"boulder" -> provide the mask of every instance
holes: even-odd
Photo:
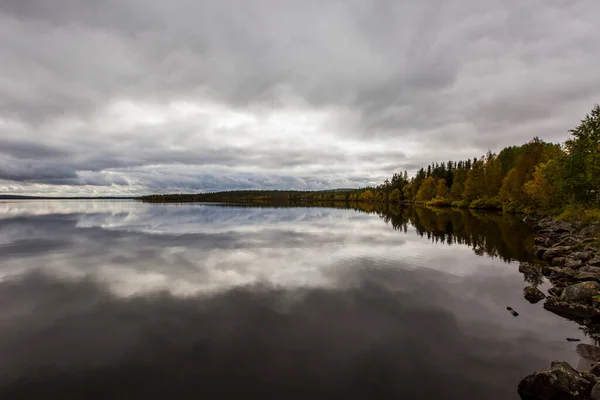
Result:
[[[572,259],[568,258],[565,260],[564,267],[573,269],[581,267],[583,263],[582,264],[582,260],[578,259]]]
[[[569,246],[554,246],[542,253],[542,259],[547,261],[551,261],[553,258],[565,256],[567,253],[571,251],[571,247]]]
[[[598,248],[591,245],[587,245],[584,247],[584,251],[587,251],[591,253],[598,253]]]
[[[562,301],[557,298],[552,296],[547,298],[543,305],[544,309],[566,318],[582,323],[587,319],[596,319],[600,318],[600,310],[594,306],[571,302]]]
[[[549,248],[542,246],[537,246],[534,253],[537,258],[541,260],[543,259],[544,252],[545,253],[548,249]]]
[[[532,285],[533,286],[528,286],[523,289],[525,299],[529,301],[529,302],[533,304],[537,303],[542,300],[546,297],[544,293],[542,292],[536,287]]]
[[[553,266],[557,266],[561,267],[564,266],[567,259],[564,257],[556,257],[554,258],[553,258],[551,263]]]
[[[567,278],[567,279],[575,276],[578,272],[570,268],[551,267],[547,267],[543,269],[543,275],[548,276],[552,279],[560,279]]]
[[[594,296],[596,296],[600,290],[600,284],[594,281],[587,281],[571,285],[566,287],[560,297],[561,301],[578,303],[591,305],[593,304]]]
[[[588,265],[586,265],[578,269],[578,272],[590,272],[600,274],[600,267],[596,266],[590,266],[588,262]]]
[[[575,276],[575,280],[576,279],[580,281],[592,281],[599,282],[600,284],[600,274],[591,272],[582,272]]]
[[[535,243],[538,245],[545,246],[547,247],[551,245],[551,239],[547,237],[543,236],[540,236],[535,238]]]
[[[590,259],[590,253],[586,251],[577,251],[579,252],[574,252],[569,255],[569,257],[573,259],[578,260],[586,261]]]
[[[548,290],[549,294],[550,294],[558,298],[562,293],[565,287],[555,286]]]
[[[591,236],[595,234],[600,232],[600,224],[594,224],[584,228],[580,231],[580,235],[583,236]]]
[[[567,234],[557,243],[556,242],[556,246],[573,246],[579,244],[580,242],[579,240],[572,236]]]
[[[600,400],[600,383],[596,383],[593,387],[589,396],[589,400]]]
[[[594,266],[600,267],[600,257],[596,257],[591,259],[587,262],[587,265],[596,267]]]
[[[591,392],[595,382],[591,382],[582,374],[577,371],[566,362],[552,362],[550,370],[536,373],[527,376],[518,384],[518,392],[522,399],[531,400],[547,400],[551,399],[562,400],[583,400],[587,399]]]

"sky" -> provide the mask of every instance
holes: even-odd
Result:
[[[425,0],[418,2],[403,0],[346,1],[226,0],[105,0],[1,0],[0,11],[0,194],[61,195],[128,195],[248,189],[290,189],[307,190],[356,187],[378,184],[395,172],[413,171],[431,162],[471,158],[511,145],[522,144],[535,136],[560,143],[600,99],[600,24],[600,2],[593,0]]]

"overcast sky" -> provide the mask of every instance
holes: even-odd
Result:
[[[0,0],[0,193],[62,195],[117,195],[258,188],[313,189],[362,186],[379,183],[395,172],[414,169],[431,161],[458,160],[527,141],[537,135],[548,141],[565,141],[571,128],[600,100],[600,3],[596,0],[424,0],[419,2],[404,0],[296,0],[170,0]]]

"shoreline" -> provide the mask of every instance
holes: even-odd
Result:
[[[544,300],[543,308],[561,317],[576,322],[595,343],[600,343],[600,223],[587,224],[580,221],[569,222],[550,217],[538,219],[532,218],[527,221],[531,224],[535,233],[534,261],[520,263],[519,270],[531,285],[524,288],[524,297],[533,304]],[[530,400],[557,399],[600,399],[600,353],[587,355],[593,359],[588,370],[578,371],[566,362],[553,361],[549,370],[535,372],[523,378],[518,386],[518,392],[522,399]],[[545,278],[553,285],[545,295],[538,287]],[[589,345],[582,345],[581,352],[594,353],[597,347]]]

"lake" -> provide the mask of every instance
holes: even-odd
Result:
[[[516,217],[458,211],[406,207],[383,210],[316,207],[256,207],[207,204],[149,204],[132,201],[0,201],[0,399],[163,399],[167,398],[354,399],[519,399],[515,389],[522,376],[546,368],[554,358],[576,365],[581,361],[567,337],[586,339],[577,325],[543,310],[542,303],[530,304],[523,298],[524,276],[518,272],[519,261],[527,261],[533,241],[530,229]],[[516,318],[506,310],[509,305],[520,314]]]

